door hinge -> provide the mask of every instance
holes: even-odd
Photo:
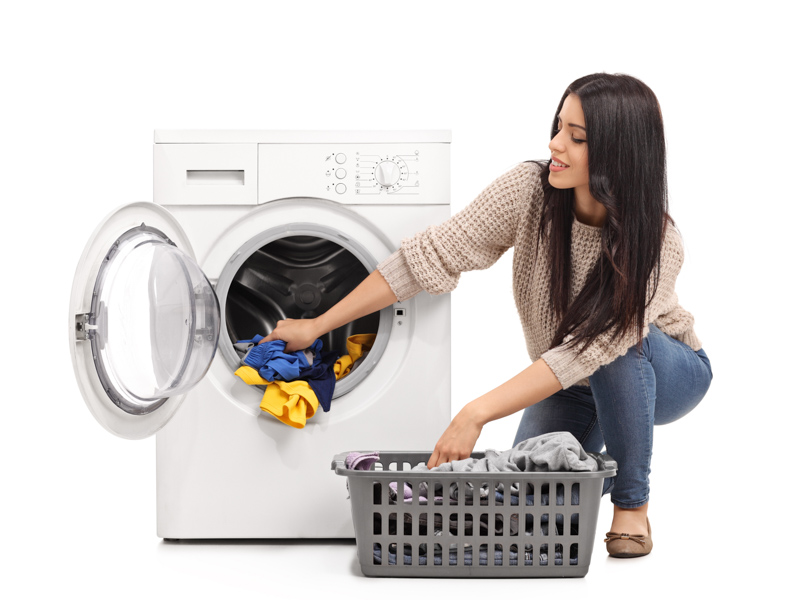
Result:
[[[89,323],[92,316],[91,312],[90,313],[80,314],[75,315],[75,324],[76,340],[81,341],[90,340],[94,334],[94,330],[98,329],[96,325]]]

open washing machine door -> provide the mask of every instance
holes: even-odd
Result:
[[[153,203],[142,202],[124,206],[111,213],[97,228],[88,242],[76,271],[70,300],[69,329],[70,350],[79,388],[92,414],[106,429],[123,438],[139,439],[151,436],[166,424],[181,404],[185,394],[203,378],[213,360],[220,332],[220,309],[214,290],[195,260],[191,246],[181,226],[167,210]]]

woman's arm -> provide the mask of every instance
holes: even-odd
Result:
[[[389,285],[379,271],[375,270],[349,294],[323,314],[313,319],[290,319],[278,321],[274,330],[259,343],[262,343],[279,339],[287,342],[286,353],[301,350],[311,345],[315,339],[336,328],[395,303],[397,299]]]
[[[469,403],[459,412],[439,439],[427,464],[429,469],[444,463],[469,457],[484,425],[489,422],[515,413],[552,395],[563,388],[551,369],[541,358],[505,383]]]

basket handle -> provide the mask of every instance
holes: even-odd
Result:
[[[604,470],[610,470],[612,469],[616,471],[618,468],[618,464],[612,457],[607,454],[601,454],[597,456],[599,464],[600,463]]]
[[[335,455],[331,463],[331,470],[337,470],[337,468],[344,470],[345,468],[345,462],[348,452],[343,452]]]

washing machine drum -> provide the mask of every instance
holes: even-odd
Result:
[[[279,320],[312,318],[321,315],[347,295],[369,275],[369,271],[353,253],[333,241],[310,235],[295,235],[274,240],[255,250],[245,261],[234,275],[225,300],[225,323],[230,341],[249,339],[257,333],[263,335],[273,330]],[[346,354],[346,338],[355,333],[374,333],[378,331],[379,314],[375,312],[327,334],[322,339],[326,350]]]

